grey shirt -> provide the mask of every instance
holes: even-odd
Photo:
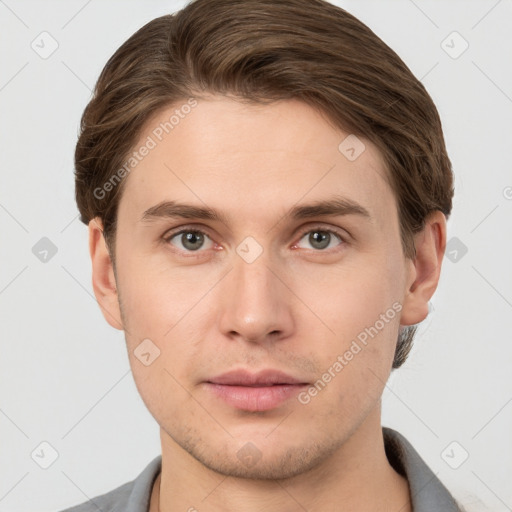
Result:
[[[392,429],[384,427],[383,431],[386,454],[390,463],[394,469],[408,480],[412,503],[413,512],[460,512],[461,510],[451,495],[441,482],[425,463],[404,436]],[[96,497],[80,505],[67,509],[61,512],[148,512],[151,493],[153,484],[161,469],[161,455],[150,462],[146,468],[133,480],[105,494]]]

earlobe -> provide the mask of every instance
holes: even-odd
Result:
[[[414,240],[416,251],[416,256],[412,262],[411,276],[404,300],[400,325],[413,325],[421,322],[427,317],[429,310],[429,301],[433,295],[438,285],[446,243],[446,219],[443,213],[439,211],[434,211],[427,217],[424,229],[415,235]]]
[[[103,225],[100,218],[96,217],[90,221],[88,226],[89,234],[89,250],[91,258],[92,268],[92,283],[95,296],[103,315],[108,323],[116,329],[123,330],[123,325],[121,319],[119,300],[113,265],[103,234]]]

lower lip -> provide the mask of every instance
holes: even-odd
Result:
[[[307,384],[287,384],[257,387],[230,385],[224,385],[207,382],[206,387],[215,395],[233,407],[243,410],[254,412],[271,410],[281,405],[288,400],[296,396],[302,389],[307,387]]]

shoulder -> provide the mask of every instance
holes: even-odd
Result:
[[[396,471],[404,476],[408,481],[413,509],[414,512],[425,512],[433,510],[442,510],[446,512],[461,512],[461,508],[448,490],[431,470],[411,444],[403,435],[387,427],[383,427],[383,433],[387,458]]]
[[[135,479],[120,486],[104,494],[99,495],[84,502],[61,511],[64,512],[147,512],[153,483],[161,469],[161,455],[152,460],[140,474]]]
[[[105,512],[113,512],[122,508],[122,505],[126,504],[133,489],[134,480],[124,484],[104,494],[96,496],[85,502],[62,511],[60,512],[96,512],[100,511]]]

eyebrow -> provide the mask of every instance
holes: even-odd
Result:
[[[347,198],[337,196],[328,199],[316,201],[310,204],[294,206],[285,216],[289,216],[292,220],[297,220],[321,216],[334,216],[357,215],[364,217],[371,221],[372,218],[368,210],[361,205]],[[147,209],[143,214],[140,221],[147,224],[160,219],[174,218],[197,219],[201,219],[221,222],[227,225],[228,219],[224,214],[208,207],[198,206],[180,203],[176,201],[163,201],[158,204]]]

